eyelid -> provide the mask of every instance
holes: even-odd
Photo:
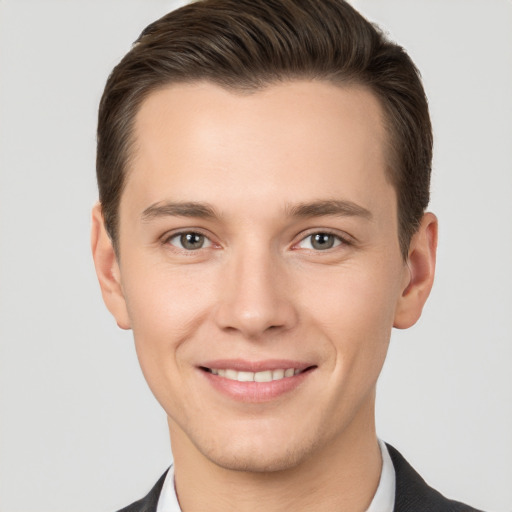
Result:
[[[330,249],[326,249],[322,251],[313,249],[306,249],[316,252],[328,252],[341,246],[350,246],[354,245],[355,241],[351,236],[345,233],[341,233],[338,231],[327,228],[312,228],[300,234],[300,239],[292,245],[291,249],[299,249],[299,245],[308,238],[316,234],[324,234],[333,236],[341,242]]]
[[[167,232],[159,239],[163,245],[171,245],[176,249],[187,253],[201,251],[199,250],[214,247],[220,247],[219,243],[215,242],[211,234],[202,228],[191,227],[181,228]],[[318,234],[326,234],[331,235],[338,239],[341,243],[331,248],[334,249],[341,245],[348,246],[354,245],[356,241],[354,238],[346,233],[341,233],[335,230],[327,228],[311,228],[299,234],[296,238],[300,237],[297,241],[292,244],[291,249],[298,249],[299,244],[313,235]],[[171,239],[188,233],[196,233],[204,236],[208,242],[208,246],[194,251],[183,249],[169,243]],[[322,252],[314,249],[311,249],[316,252]],[[326,249],[323,252],[327,252],[331,249]]]
[[[177,250],[189,253],[201,251],[203,249],[207,249],[215,246],[219,246],[219,244],[215,242],[210,234],[206,233],[204,229],[192,227],[188,228],[182,228],[170,231],[165,233],[160,239],[161,243],[164,245],[169,245],[173,247]],[[198,234],[202,236],[208,241],[208,247],[203,247],[194,251],[185,249],[172,244],[169,242],[174,238],[179,237],[185,234],[190,234],[188,233],[193,233]]]

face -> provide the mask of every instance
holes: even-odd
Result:
[[[396,194],[386,175],[385,133],[379,103],[368,90],[319,82],[296,82],[273,85],[252,94],[233,93],[209,83],[173,85],[150,95],[139,110],[135,125],[136,144],[120,206],[119,259],[113,272],[121,290],[115,315],[120,325],[133,330],[139,361],[150,388],[169,416],[173,447],[177,439],[221,467],[259,471],[292,468],[371,425],[376,381],[384,360],[399,304],[411,275],[400,254],[397,227]]]

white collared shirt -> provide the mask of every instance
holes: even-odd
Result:
[[[369,507],[366,512],[393,512],[395,496],[395,470],[387,448],[384,442],[379,440],[382,458],[382,467],[380,480],[377,490]],[[174,484],[174,469],[172,464],[165,479],[159,499],[157,508],[157,512],[182,512],[177,497]]]

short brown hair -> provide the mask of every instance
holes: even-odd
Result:
[[[253,91],[280,81],[299,79],[323,80],[338,84],[352,83],[368,87],[380,101],[385,113],[385,123],[389,138],[388,176],[397,193],[399,240],[403,256],[407,257],[410,240],[417,228],[429,201],[429,193],[432,155],[432,132],[427,102],[418,70],[403,48],[387,39],[380,30],[369,22],[344,0],[200,0],[173,11],[151,24],[144,30],[128,53],[114,69],[108,79],[99,107],[97,155],[97,180],[106,228],[117,251],[118,223],[118,210],[132,145],[134,119],[143,100],[152,92],[171,83],[206,80],[230,89]]]

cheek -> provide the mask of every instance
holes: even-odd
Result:
[[[366,370],[374,369],[378,374],[386,354],[394,318],[394,313],[399,293],[399,272],[396,266],[388,266],[383,260],[381,265],[348,265],[334,269],[322,270],[318,272],[314,279],[310,279],[307,293],[302,292],[303,311],[322,331],[332,350],[336,353],[335,360],[340,372],[344,374],[361,371],[362,366],[366,366]]]
[[[313,309],[319,315],[325,318],[327,324],[339,322],[345,322],[347,327],[353,324],[357,329],[364,325],[378,327],[379,324],[391,322],[399,295],[400,275],[398,269],[387,265],[383,261],[381,265],[377,264],[373,267],[363,264],[346,265],[336,268],[320,269],[316,272],[311,274],[303,284],[302,289],[303,302],[309,302],[307,309]]]
[[[175,269],[166,265],[156,263],[152,265],[126,265],[123,286],[138,356],[143,371],[147,376],[170,371],[171,359],[177,360],[176,355],[185,341],[191,338],[200,325],[210,309],[213,295],[212,275],[207,275],[205,271],[194,265],[190,265]]]
[[[197,338],[197,332],[211,307],[212,287],[207,284],[212,282],[212,276],[205,275],[192,265],[175,270],[166,265],[156,263],[152,265],[138,265],[126,266],[126,279],[123,287],[131,322],[137,355],[141,369],[149,387],[155,397],[169,416],[178,411],[185,411],[181,402],[183,382],[189,375],[190,367],[186,364],[187,341]]]
[[[173,331],[187,328],[187,320],[193,318],[199,313],[210,296],[209,289],[212,279],[211,271],[208,276],[203,268],[193,265],[175,267],[159,263],[139,265],[135,261],[133,265],[127,265],[123,277],[123,287],[128,309],[133,325],[134,332],[138,331],[142,334],[153,329],[164,327]]]

